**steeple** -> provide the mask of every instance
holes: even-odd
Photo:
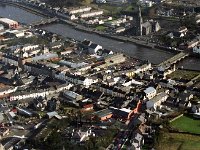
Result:
[[[138,8],[138,12],[137,23],[136,27],[137,25],[136,34],[138,36],[142,36],[142,28],[143,18],[142,20],[141,9],[139,5]]]

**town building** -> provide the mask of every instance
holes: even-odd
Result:
[[[147,109],[154,108],[154,110],[155,110],[161,106],[161,103],[166,101],[168,97],[168,93],[164,92],[160,93],[148,101],[147,100],[147,104],[146,102]]]
[[[4,27],[1,23],[0,25],[0,32],[3,31],[4,31]]]
[[[5,25],[5,27],[12,29],[17,29],[19,26],[18,22],[7,18],[0,18],[0,23],[4,25]]]
[[[144,90],[145,95],[148,99],[152,99],[155,95],[156,97],[156,89],[153,87],[149,87]]]
[[[79,17],[82,18],[87,18],[101,15],[103,14],[103,10],[98,10],[96,11],[86,12],[82,14],[81,13]]]
[[[80,13],[87,12],[91,11],[91,9],[93,8],[89,7],[81,7],[77,8],[63,9],[65,10],[70,14],[72,14],[70,15]]]
[[[136,26],[135,30],[136,30],[135,32],[137,36],[147,35],[153,32],[156,32],[160,30],[161,29],[160,25],[157,21],[151,20],[147,20],[149,21],[144,22],[141,14],[141,10],[139,6],[138,11],[138,16],[136,22]]]

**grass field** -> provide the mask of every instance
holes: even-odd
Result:
[[[181,131],[185,131],[187,132],[200,134],[200,120],[196,120],[191,117],[185,116],[183,116],[179,118],[172,122],[171,121],[171,125],[174,129],[175,128]]]
[[[158,150],[200,150],[200,136],[196,136],[188,134],[170,133],[161,131],[157,139],[158,143],[156,143],[156,145],[155,149]]]
[[[96,29],[100,31],[104,31],[106,28],[105,26],[101,25],[97,26]]]
[[[166,77],[173,79],[182,79],[180,78],[185,79],[186,79],[190,80],[196,76],[200,74],[200,72],[195,71],[181,70],[176,70],[176,71]]]

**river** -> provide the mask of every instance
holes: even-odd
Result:
[[[136,58],[144,60],[148,60],[153,63],[157,64],[175,55],[171,53],[166,51],[161,50],[151,49],[136,45],[131,43],[127,43],[121,42],[100,36],[92,33],[88,33],[76,30],[73,28],[71,26],[57,23],[58,24],[54,24],[48,25],[43,27],[45,30],[59,34],[65,37],[74,38],[72,39],[81,40],[88,39],[98,44],[103,46],[105,48],[110,49],[114,51],[119,51],[123,52],[128,55]],[[1,17],[5,17],[27,24],[38,21],[44,17],[40,16],[29,12],[23,9],[17,7],[6,5],[0,5],[0,15]],[[186,69],[199,70],[200,70],[200,59],[196,58],[188,58],[190,59],[186,59],[179,63],[179,67],[182,66]]]

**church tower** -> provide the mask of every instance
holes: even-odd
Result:
[[[143,21],[141,13],[141,9],[139,5],[138,10],[138,15],[136,23],[136,35],[138,36],[142,36],[142,25]]]

